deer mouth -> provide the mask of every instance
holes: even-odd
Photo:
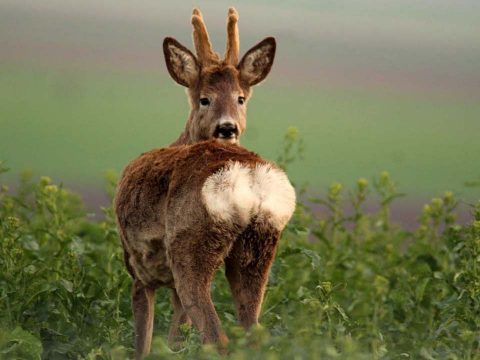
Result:
[[[216,127],[213,135],[216,139],[227,142],[233,143],[237,142],[238,137],[239,133],[237,125],[233,123],[229,122],[226,122],[221,124]]]
[[[226,143],[236,144],[238,141],[238,137],[236,136],[228,137],[224,137],[220,135],[220,136],[214,138],[218,141]]]

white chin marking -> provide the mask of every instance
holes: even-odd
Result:
[[[215,139],[219,140],[217,141],[228,143],[234,144],[238,143],[238,139],[239,138],[235,137],[228,138],[219,137]]]
[[[246,226],[254,215],[269,222],[277,229],[282,230],[292,215],[295,208],[296,197],[295,192],[285,173],[269,164],[259,164],[255,167],[251,168],[239,162],[233,162],[206,179],[202,189],[202,197],[207,210],[214,219],[231,223],[235,222],[242,226]]]

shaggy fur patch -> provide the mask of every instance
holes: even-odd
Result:
[[[202,189],[202,195],[206,207],[211,216],[222,221],[238,223],[243,226],[247,225],[254,216],[268,221],[276,228],[282,230],[292,215],[295,208],[295,193],[293,188],[284,172],[268,164],[260,164],[252,168],[241,163],[234,162],[207,178]]]

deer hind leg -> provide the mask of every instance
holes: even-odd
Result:
[[[228,341],[221,327],[220,321],[211,299],[210,288],[214,273],[222,263],[233,239],[228,240],[229,230],[220,236],[212,236],[212,232],[199,232],[188,235],[179,236],[172,240],[169,253],[171,257],[172,269],[176,290],[184,310],[201,334],[204,343],[217,343],[222,350]]]
[[[169,345],[172,347],[176,347],[183,339],[179,328],[182,324],[191,324],[191,320],[188,316],[182,305],[179,297],[177,293],[176,289],[172,289],[172,296],[171,300],[173,308],[173,315],[170,327],[168,338]]]
[[[250,328],[253,324],[258,324],[258,319],[266,285],[268,280],[268,275],[276,252],[280,231],[265,222],[256,221],[250,224],[235,242],[231,251],[225,260],[226,276],[230,285],[236,308],[238,320],[242,326],[246,329]]]
[[[132,303],[135,325],[135,339],[136,359],[141,359],[149,353],[150,351],[153,329],[154,310],[155,294],[155,290],[142,284],[139,280],[134,280],[132,291]]]

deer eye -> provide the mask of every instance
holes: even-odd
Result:
[[[238,103],[241,105],[243,105],[245,101],[245,97],[240,96],[239,98],[238,96]]]
[[[210,100],[207,98],[200,98],[200,100],[199,101],[201,106],[208,106],[210,104]]]

